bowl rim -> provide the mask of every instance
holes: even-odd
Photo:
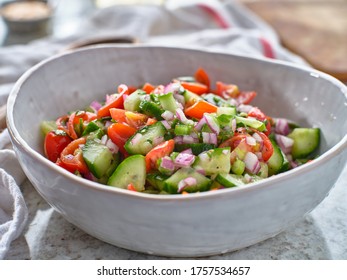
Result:
[[[346,100],[345,104],[347,108],[347,88],[342,82],[331,76],[325,73],[307,66],[297,64],[290,62],[260,57],[256,57],[233,53],[228,53],[206,49],[201,49],[185,47],[178,47],[155,45],[138,45],[124,44],[120,46],[116,44],[102,44],[100,45],[90,46],[75,50],[71,50],[54,55],[38,63],[26,71],[17,81],[10,92],[7,103],[7,113],[6,120],[9,133],[12,142],[16,142],[18,146],[33,158],[60,175],[76,184],[80,184],[86,187],[103,192],[116,194],[132,198],[144,199],[154,201],[188,200],[205,199],[212,197],[215,198],[229,194],[236,195],[240,195],[246,192],[259,190],[283,181],[291,179],[293,175],[306,173],[316,168],[342,153],[347,149],[347,134],[337,143],[332,147],[320,155],[317,159],[291,170],[270,177],[263,180],[247,184],[241,187],[223,189],[216,191],[212,191],[193,193],[188,195],[174,194],[155,194],[135,192],[115,187],[112,187],[88,180],[77,176],[51,162],[43,155],[29,146],[29,145],[20,135],[14,123],[13,109],[18,95],[22,86],[38,69],[54,60],[77,53],[87,52],[96,49],[130,49],[162,49],[217,54],[232,56],[242,59],[250,60],[288,67],[303,71],[312,76],[318,78],[323,78],[337,87],[345,96]]]

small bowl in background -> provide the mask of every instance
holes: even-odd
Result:
[[[42,33],[47,32],[51,18],[52,14],[52,9],[50,5],[45,1],[9,1],[2,4],[0,10],[0,14],[8,28],[10,33],[16,33],[20,34],[27,33]]]

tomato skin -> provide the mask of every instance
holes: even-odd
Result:
[[[237,98],[236,99],[239,105],[240,104],[248,104],[256,97],[257,93],[254,91],[241,91]]]
[[[44,145],[44,151],[46,156],[50,161],[55,162],[56,162],[58,158],[59,158],[61,153],[65,148],[72,140],[69,136],[62,131],[59,133],[56,131],[51,131],[45,136]]]
[[[210,80],[208,75],[204,69],[203,68],[199,68],[195,73],[194,78],[195,76],[196,81],[207,86],[209,92],[210,86]]]
[[[227,98],[231,97],[232,98],[236,98],[238,97],[240,93],[238,88],[236,85],[232,84],[227,84],[220,81],[217,81],[216,84],[216,89],[215,93],[223,98]]]
[[[209,89],[207,85],[197,82],[186,82],[182,81],[180,82],[184,89],[188,90],[198,95],[201,95],[205,93],[208,93]]]
[[[73,112],[69,117],[68,121],[67,126],[69,133],[69,134],[72,139],[76,139],[79,137],[75,130],[75,125],[78,125],[80,121],[81,118],[84,124],[86,124],[93,120],[97,119],[97,115],[93,113],[89,112],[76,111],[78,112]]]
[[[184,112],[186,116],[193,118],[200,119],[202,118],[204,113],[215,113],[217,110],[217,106],[214,105],[204,100],[199,100],[199,101],[190,106],[191,107],[186,108]]]
[[[90,171],[89,170],[83,158],[82,152],[80,148],[80,146],[85,144],[86,143],[86,139],[82,137],[81,137],[69,143],[61,153],[60,157],[57,161],[57,165],[61,166],[72,173],[74,173],[77,171],[83,175],[88,173]]]
[[[110,110],[111,108],[115,108],[124,109],[124,100],[123,96],[125,95],[129,95],[129,90],[127,86],[123,84],[122,84],[118,86],[118,95],[114,100],[100,108],[97,113],[97,117],[100,118],[110,116]]]
[[[256,131],[257,134],[262,138],[263,142],[263,147],[261,151],[263,159],[265,162],[269,160],[270,159],[272,155],[274,150],[271,142],[267,135],[262,132]]]
[[[117,145],[124,156],[127,156],[128,154],[124,147],[124,146],[126,142],[131,136],[135,134],[137,130],[134,128],[124,123],[114,123],[108,127],[107,132],[108,135],[113,142]]]
[[[271,132],[271,119],[262,112],[259,108],[255,107],[254,107],[248,112],[248,116],[251,117],[255,118],[260,121],[267,121],[266,126],[266,131],[264,133],[268,136]]]
[[[154,147],[153,149],[149,151],[145,157],[146,165],[146,171],[148,172],[152,170],[153,168],[157,168],[156,164],[159,159],[172,153],[174,149],[175,143],[173,139],[170,139]]]

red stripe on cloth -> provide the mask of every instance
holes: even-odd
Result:
[[[231,27],[229,23],[224,19],[222,15],[217,12],[219,11],[217,11],[210,6],[202,3],[199,3],[198,6],[213,17],[217,24],[222,28],[226,29]]]
[[[259,39],[261,44],[263,48],[263,53],[265,57],[271,58],[275,58],[275,55],[273,49],[271,45],[267,39],[263,37],[260,37]]]

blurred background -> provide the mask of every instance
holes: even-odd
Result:
[[[278,34],[282,44],[288,49],[304,58],[314,67],[330,74],[343,81],[347,82],[347,0],[237,0],[247,7],[271,26]],[[24,44],[36,39],[51,35],[58,38],[70,35],[77,31],[82,20],[97,10],[114,5],[137,5],[141,4],[150,5],[164,5],[166,0],[54,0],[40,1],[28,0],[16,1],[0,0],[0,13],[2,20],[0,20],[0,47],[18,44]]]

